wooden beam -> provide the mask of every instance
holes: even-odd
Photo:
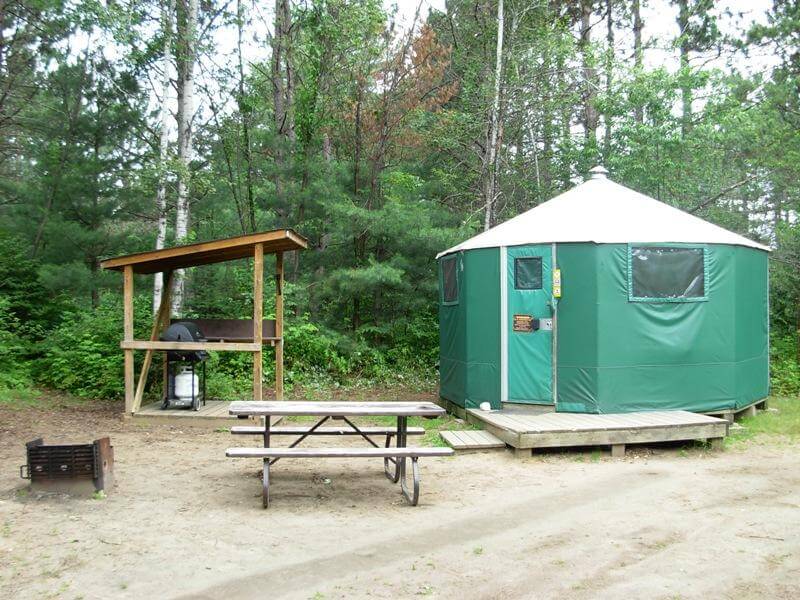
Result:
[[[263,267],[264,245],[260,243],[254,246],[253,303],[253,343],[258,346],[253,355],[253,400],[259,401],[263,399],[263,356],[262,347],[263,325]],[[276,324],[276,337],[278,327]]]
[[[169,323],[170,306],[173,276],[173,271],[166,272],[165,282],[162,291],[159,307],[155,317],[151,331],[150,341],[157,341],[161,331]],[[146,351],[135,394],[132,412],[135,413],[140,409],[148,374],[151,366],[154,350],[151,348]]]
[[[284,277],[284,268],[283,253],[279,251],[276,255],[276,294],[275,307],[276,335],[277,339],[275,349],[275,384],[276,400],[284,400],[284,367],[283,363],[284,357],[284,348],[283,344],[284,330],[284,304],[283,299]]]
[[[120,347],[126,350],[159,350],[163,351],[172,350],[194,350],[232,351],[253,352],[260,351],[262,347],[261,344],[248,342],[177,342],[134,340],[129,342],[124,341],[120,343]]]
[[[133,270],[132,266],[125,266],[123,272],[123,293],[124,313],[123,317],[124,335],[124,343],[134,340],[134,307],[133,303],[134,287]],[[124,375],[125,397],[125,414],[132,414],[134,405],[134,356],[133,349],[126,348],[124,352]]]
[[[209,241],[144,252],[108,259],[101,262],[101,267],[105,269],[122,270],[126,266],[132,266],[136,273],[144,274],[227,261],[250,257],[254,255],[255,245],[262,244],[262,251],[269,253],[279,251],[300,250],[308,247],[308,242],[300,235],[290,230],[274,230],[229,238]]]

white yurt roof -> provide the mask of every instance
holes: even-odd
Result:
[[[738,245],[769,251],[769,247],[763,245],[609,180],[603,167],[596,167],[591,170],[592,175],[588,180],[542,204],[438,254],[437,258],[450,253],[471,249],[546,243],[575,242],[612,243],[700,243]]]

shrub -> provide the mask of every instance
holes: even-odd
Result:
[[[19,319],[12,313],[9,300],[5,297],[0,297],[0,388],[11,388],[16,389],[27,388],[31,383],[30,367],[27,356],[30,344],[18,335],[20,324]]]
[[[41,355],[36,365],[36,375],[39,382],[49,387],[70,392],[78,396],[117,399],[124,396],[124,358],[119,346],[123,329],[122,321],[123,315],[122,303],[118,294],[106,293],[101,296],[100,304],[96,309],[87,310],[76,307],[63,313],[61,321],[56,328],[47,335],[41,344]],[[150,315],[149,297],[141,296],[136,299],[135,307],[138,337],[144,337]],[[136,357],[140,362],[142,353],[136,353]]]
[[[793,334],[772,337],[771,344],[770,376],[771,382],[771,393],[779,395],[795,395],[800,394],[800,365],[797,358],[797,340]]]

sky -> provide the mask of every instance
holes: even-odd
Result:
[[[674,39],[677,31],[677,6],[667,6],[664,0],[654,1],[642,0],[642,17],[644,24],[643,36],[656,46],[645,55],[649,66],[666,65],[677,65],[677,54],[669,45],[669,40]],[[765,15],[772,5],[772,0],[716,0],[715,11],[720,17],[718,22],[724,33],[735,34],[746,28],[754,21],[765,22]],[[409,27],[420,0],[384,0],[384,6],[388,9],[396,5],[398,23]],[[748,61],[742,61],[737,67],[747,71],[759,70],[770,64],[771,57],[757,56]],[[423,20],[430,8],[445,11],[445,0],[421,0],[422,6],[420,13]],[[632,32],[627,36],[618,31],[617,35],[622,44],[632,45]],[[600,23],[597,36],[605,36],[605,23]]]
[[[652,1],[642,0],[643,35],[646,40],[650,40],[652,47],[645,56],[650,65],[677,65],[677,54],[674,49],[669,47],[676,34],[677,7],[668,5],[664,0]],[[736,34],[750,25],[753,21],[766,22],[765,15],[772,5],[772,0],[716,0],[714,10],[719,15],[718,23],[724,33]],[[384,5],[389,12],[396,8],[396,22],[405,29],[410,26],[418,6],[420,7],[420,18],[424,20],[430,9],[445,11],[445,0],[384,0]],[[223,53],[234,52],[237,37],[232,29],[219,31],[217,35],[220,49]],[[757,56],[747,61],[741,61],[736,66],[746,71],[760,70],[769,65],[771,56]],[[256,42],[249,47],[247,53],[250,60],[266,59],[270,54],[266,44]],[[632,32],[620,30],[617,34],[620,45],[632,45]],[[267,24],[271,25],[272,11],[268,9],[265,13],[259,15]],[[604,25],[598,17],[598,36],[604,36]]]
[[[642,0],[643,36],[648,48],[644,55],[647,67],[664,66],[671,70],[678,69],[678,53],[672,44],[677,33],[677,7],[671,5],[665,0]],[[736,35],[755,21],[766,22],[765,13],[771,8],[772,0],[716,0],[714,9],[718,16],[718,24],[723,33]],[[251,16],[253,24],[247,29],[243,52],[246,64],[268,60],[270,53],[267,34],[273,23],[273,3],[253,2]],[[222,65],[233,65],[238,37],[234,26],[218,28],[213,35],[214,53],[201,59],[200,71],[195,75],[201,84],[209,79],[207,73],[218,70]],[[445,10],[445,0],[384,0],[384,5],[390,13],[396,8],[395,19],[402,29],[410,28],[416,9],[420,6],[420,20],[424,20],[431,9]],[[765,70],[775,62],[775,58],[767,54],[751,55],[747,60],[738,53],[730,65],[747,74]],[[617,31],[617,54],[622,56],[632,54],[632,33],[629,25],[625,23],[625,28]],[[709,63],[705,66],[725,68],[730,57],[716,57],[712,54],[707,56],[693,55],[694,64]],[[596,28],[595,39],[605,38],[605,21],[597,16],[594,24]],[[197,96],[198,109],[201,114],[209,112],[201,91]],[[153,72],[153,81],[160,95],[160,76]],[[220,93],[218,100],[224,102],[232,94]],[[154,108],[159,103],[154,92],[153,99]]]

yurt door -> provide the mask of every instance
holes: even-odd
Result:
[[[552,285],[552,247],[548,245],[511,247],[507,248],[506,287],[507,294],[506,333],[506,398],[508,402],[539,404],[553,404],[552,381],[552,338],[553,330]]]

